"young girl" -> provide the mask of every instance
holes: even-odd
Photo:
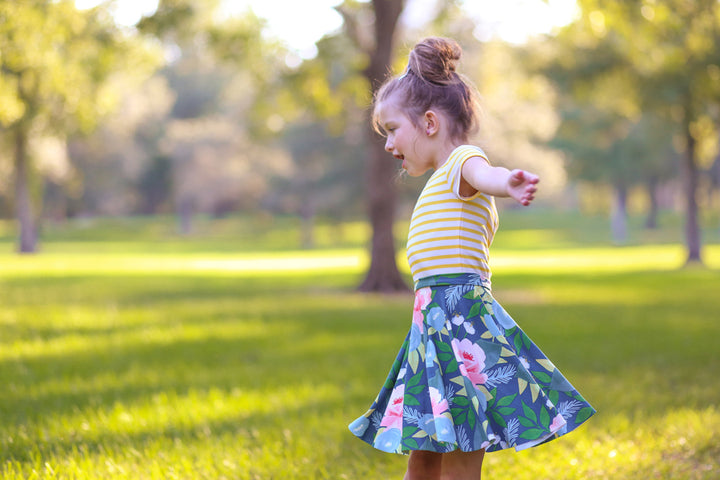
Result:
[[[526,207],[533,200],[539,178],[530,172],[491,166],[483,150],[467,144],[469,136],[477,130],[476,91],[454,70],[462,52],[456,41],[430,37],[417,44],[411,52],[405,73],[386,82],[375,96],[374,124],[387,135],[385,149],[402,162],[402,168],[414,177],[434,169],[415,206],[410,225],[407,254],[415,286],[415,300],[411,328],[386,381],[370,410],[350,425],[352,433],[381,451],[410,454],[405,479],[479,479],[484,453],[509,448],[520,450],[541,444],[573,430],[596,412],[490,295],[489,248],[499,222],[493,196],[510,197]]]

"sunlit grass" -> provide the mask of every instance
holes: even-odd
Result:
[[[406,458],[377,452],[351,436],[345,425],[366,410],[380,387],[409,324],[410,295],[387,297],[354,293],[368,261],[362,248],[345,245],[334,249],[226,249],[226,240],[203,239],[161,250],[152,234],[110,247],[100,234],[93,240],[52,240],[37,256],[0,255],[0,478],[154,479],[311,479],[402,478]],[[569,242],[567,232],[533,234],[543,248],[533,252],[514,241],[496,244],[494,288],[497,298],[600,412],[587,424],[563,439],[522,453],[502,452],[486,456],[485,477],[492,479],[715,479],[720,477],[720,283],[720,248],[711,244],[704,249],[707,268],[681,268],[684,249],[675,243],[617,248]]]
[[[97,242],[85,242],[84,253],[62,243],[54,244],[40,255],[30,256],[5,255],[0,266],[0,274],[8,276],[28,275],[61,276],[90,274],[97,275],[129,274],[156,275],[194,275],[208,273],[215,275],[302,275],[309,270],[360,273],[366,270],[369,263],[367,250],[359,248],[278,251],[228,252],[199,251],[193,252],[152,252],[153,245],[139,244],[129,252],[123,250],[98,253]],[[646,270],[660,271],[677,269],[683,266],[686,253],[681,245],[661,245],[617,247],[583,247],[577,245],[560,249],[545,249],[541,251],[519,250],[497,247],[493,253],[491,262],[496,275],[518,272],[540,274],[552,272],[612,272]],[[705,266],[712,269],[720,268],[720,245],[706,245],[703,251]],[[399,267],[405,274],[409,274],[404,252],[400,249],[397,260]]]

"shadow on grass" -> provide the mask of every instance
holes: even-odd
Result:
[[[367,408],[378,391],[410,323],[411,296],[387,298],[353,293],[356,278],[349,274],[283,279],[264,277],[146,277],[142,276],[4,279],[0,299],[7,313],[0,322],[0,378],[6,387],[0,393],[0,459],[29,463],[37,452],[71,454],[80,446],[88,451],[133,447],[167,439],[201,441],[206,435],[248,437],[268,435],[282,444],[282,429],[301,430],[308,420],[331,423],[335,432]],[[495,295],[522,327],[602,414],[662,418],[668,411],[680,408],[704,408],[719,403],[720,387],[716,374],[720,371],[719,339],[720,280],[715,273],[678,271],[591,275],[508,275],[495,280]],[[198,410],[182,422],[153,423],[153,400],[171,397],[170,414],[185,407]],[[145,411],[147,426],[135,425],[128,432],[116,425],[103,425],[103,418],[117,416],[117,408]],[[217,418],[201,403],[214,391],[227,402]],[[85,432],[78,423],[96,422],[104,428]],[[354,445],[357,441],[349,435],[341,441]],[[194,396],[200,399],[186,404],[183,399]],[[503,301],[503,292],[512,292],[507,303]],[[259,407],[265,397],[271,406]]]

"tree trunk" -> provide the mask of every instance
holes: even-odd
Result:
[[[715,198],[720,187],[720,154],[718,154],[708,172],[710,179],[710,183],[708,203],[708,207],[712,210],[715,206]]]
[[[315,243],[314,230],[315,208],[313,202],[310,198],[304,198],[299,210],[301,221],[301,244],[303,248],[308,249],[313,248]]]
[[[178,201],[177,212],[179,224],[179,233],[182,235],[189,235],[192,231],[192,220],[194,212],[194,203],[192,199],[186,196],[182,196]]]
[[[369,215],[372,228],[371,259],[370,267],[365,279],[359,287],[359,291],[392,292],[409,290],[397,268],[393,229],[397,195],[393,180],[395,167],[390,156],[384,150],[384,141],[371,129],[369,120],[366,127],[369,147],[369,163],[367,167],[367,188]],[[364,73],[370,83],[373,93],[377,91],[390,69],[394,42],[393,38],[398,19],[403,7],[403,0],[373,0],[375,15],[375,47],[370,56],[370,63]]]
[[[611,216],[611,224],[612,240],[614,244],[619,245],[625,244],[627,240],[627,188],[621,184],[615,184],[616,197]]]
[[[690,131],[689,120],[690,115],[688,114],[684,126],[687,145],[685,154],[683,157],[683,167],[685,191],[686,203],[686,216],[685,223],[686,245],[688,254],[686,264],[698,263],[702,263],[701,254],[701,240],[699,223],[698,218],[698,211],[697,194],[699,179],[699,174],[697,166],[695,162],[695,154],[696,142]]]
[[[657,229],[658,225],[659,203],[657,195],[658,181],[656,177],[652,177],[647,180],[647,188],[649,199],[649,209],[645,224],[645,229]]]
[[[15,176],[14,180],[15,186],[15,202],[16,216],[20,230],[19,234],[18,253],[35,253],[37,248],[37,235],[33,216],[30,193],[29,182],[29,171],[27,153],[27,145],[28,143],[27,132],[23,125],[18,125],[15,130],[15,157],[14,162]]]
[[[384,150],[382,139],[373,132],[368,132],[372,137],[370,141],[370,163],[367,176],[367,191],[369,203],[369,211],[372,230],[371,255],[371,264],[365,279],[358,289],[362,291],[389,292],[407,291],[408,289],[399,272],[396,262],[396,252],[394,240],[393,229],[396,200],[396,193],[393,182],[393,163]]]

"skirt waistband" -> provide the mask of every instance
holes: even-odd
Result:
[[[490,280],[478,274],[472,273],[461,273],[457,274],[445,274],[426,277],[419,279],[415,284],[415,290],[426,287],[450,285],[468,285],[483,286],[489,290],[491,289],[491,284]]]

